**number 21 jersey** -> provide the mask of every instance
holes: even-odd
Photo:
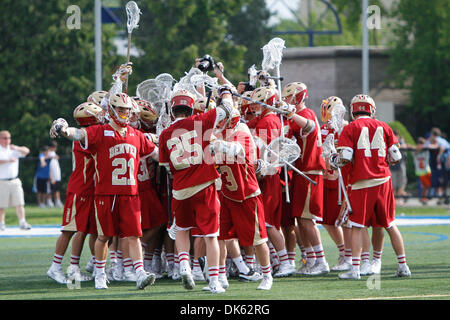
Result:
[[[94,160],[96,175],[96,180],[95,195],[138,195],[138,185],[137,176],[140,158],[151,154],[156,146],[139,131],[127,125],[127,131],[125,137],[122,136],[108,124],[105,125],[97,125],[86,128],[87,138],[85,142],[85,148],[91,153]]]

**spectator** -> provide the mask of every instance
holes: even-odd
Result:
[[[444,203],[448,204],[447,193],[446,191],[448,182],[447,171],[445,167],[446,165],[446,157],[448,157],[449,149],[449,144],[447,140],[442,137],[441,129],[435,127],[431,129],[431,131],[428,140],[425,145],[430,151],[430,165],[431,169],[432,191],[433,195],[439,198],[438,205]]]
[[[31,151],[26,147],[22,146],[18,146],[11,144],[11,136],[10,132],[4,130],[0,132],[0,190],[3,190],[0,194],[0,231],[5,231],[5,209],[11,207],[15,206],[20,228],[24,230],[28,230],[32,228],[26,221],[25,217],[24,200],[24,194],[21,181],[18,177],[19,163],[18,158],[24,157]]]
[[[407,157],[405,149],[408,147],[403,137],[401,137],[398,130],[393,130],[395,135],[398,140],[400,145],[399,148],[402,155],[402,159],[400,162],[390,166],[390,170],[392,175],[392,182],[393,186],[396,205],[403,205],[406,200],[402,200],[402,197],[409,195],[405,192],[405,188],[407,183],[406,165]]]
[[[414,158],[415,172],[418,178],[421,188],[421,193],[420,195],[422,204],[427,204],[428,200],[427,196],[431,185],[431,176],[430,159],[430,155],[429,150],[425,149],[426,139],[422,137],[419,137],[417,143],[414,154]]]
[[[35,177],[36,177],[36,182],[37,196],[38,206],[42,208],[46,208],[46,204],[49,194],[49,188],[48,184],[49,178],[49,162],[50,164],[49,150],[48,146],[43,146],[40,151],[38,164]]]
[[[60,198],[61,176],[61,171],[59,163],[59,157],[56,152],[57,150],[57,142],[53,140],[49,147],[49,155],[51,159],[49,166],[49,172],[50,186],[51,194],[49,198],[48,203],[50,207],[56,206],[58,208],[63,208],[63,204]],[[53,195],[53,200],[52,198]]]

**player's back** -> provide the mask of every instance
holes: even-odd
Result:
[[[174,197],[177,197],[176,193],[181,190],[209,183],[219,177],[219,175],[215,167],[213,159],[209,151],[209,144],[216,117],[215,109],[213,111],[183,119],[178,119],[162,132],[159,140],[160,158],[160,165],[169,165],[173,178],[173,183]]]
[[[385,178],[391,175],[386,157],[388,152],[388,148],[398,142],[393,133],[392,129],[384,122],[364,116],[357,119],[344,127],[339,140],[339,147],[350,147],[353,151],[353,169],[351,173],[351,184],[361,180]]]
[[[253,164],[257,159],[256,154],[256,146],[254,142],[249,129],[245,123],[239,123],[233,133],[225,138],[227,142],[238,143],[242,146],[245,154],[237,157],[238,158],[220,157],[219,162],[219,166],[221,174],[222,184],[222,192],[224,196],[233,200],[242,201],[249,197],[260,193],[259,186],[256,176]]]

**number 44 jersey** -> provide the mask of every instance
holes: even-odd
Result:
[[[108,124],[104,125],[97,125],[86,128],[87,137],[84,143],[84,148],[89,151],[94,159],[96,178],[95,195],[138,195],[138,190],[137,175],[139,167],[139,162],[141,158],[151,155],[155,150],[155,145],[145,137],[143,133],[127,125],[127,131],[125,137],[122,136]]]
[[[173,195],[175,199],[180,200],[186,199],[215,182],[219,175],[215,167],[214,160],[210,152],[210,141],[216,119],[216,108],[205,113],[182,119],[175,120],[167,129],[163,130],[159,138],[159,159],[160,165],[169,165],[173,178]]]
[[[398,142],[391,128],[384,122],[368,117],[363,116],[345,126],[340,136],[338,144],[338,148],[347,147],[353,149],[353,169],[350,174],[350,183],[353,184],[358,181],[363,180],[376,179],[385,178],[391,176],[390,170],[386,158],[389,148]]]

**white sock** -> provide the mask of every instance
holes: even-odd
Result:
[[[248,266],[246,264],[242,258],[243,257],[239,255],[238,257],[234,258],[232,258],[233,263],[235,264],[238,269],[240,273],[247,274],[250,270]]]

